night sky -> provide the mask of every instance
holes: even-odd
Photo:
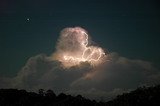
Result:
[[[29,58],[38,54],[43,53],[50,55],[55,49],[55,45],[60,32],[63,28],[68,27],[80,26],[88,31],[94,41],[98,43],[101,47],[105,48],[110,52],[117,52],[121,55],[133,59],[139,59],[149,61],[153,63],[156,67],[160,66],[159,59],[160,61],[160,10],[158,0],[93,0],[31,0],[1,0],[0,3],[0,76],[15,76],[20,69],[24,66],[26,62]]]

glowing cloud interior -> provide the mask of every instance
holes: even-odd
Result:
[[[89,36],[85,30],[83,28],[79,27],[74,27],[76,28],[66,28],[62,30],[61,35],[57,44],[57,50],[55,54],[54,53],[53,58],[59,61],[63,64],[64,67],[69,67],[73,66],[78,65],[83,62],[87,62],[91,64],[93,66],[97,65],[101,63],[102,63],[104,57],[106,57],[106,55],[103,49],[99,47],[95,46],[89,45]]]

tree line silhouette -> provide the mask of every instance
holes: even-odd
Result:
[[[135,90],[130,92],[131,93],[125,93],[121,95],[119,95],[114,99],[110,101],[106,102],[101,102],[103,101],[98,102],[94,100],[90,100],[85,98],[80,95],[75,96],[67,95],[63,93],[61,93],[58,95],[57,95],[51,90],[44,91],[43,89],[39,89],[39,91],[38,93],[32,92],[27,92],[26,90],[10,89],[0,89],[0,106],[160,106],[160,85],[156,85],[158,86],[146,87],[140,87]]]
[[[121,95],[119,95],[114,99],[108,102],[107,101],[107,106],[160,106],[160,85],[156,85],[156,86],[145,87],[145,86],[137,88],[137,89],[128,93],[124,93]]]

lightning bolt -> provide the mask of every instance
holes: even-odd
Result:
[[[93,64],[97,62],[102,58],[100,57],[105,56],[105,54],[103,50],[99,47],[96,47],[92,46],[88,47],[88,34],[84,31],[79,29],[75,29],[80,35],[83,34],[81,35],[85,35],[85,40],[80,42],[80,43],[82,47],[83,49],[84,47],[84,49],[81,56],[80,57],[76,57],[65,55],[63,57],[65,61],[70,62],[71,62],[75,65],[80,63],[81,62],[87,62],[85,61],[92,63],[90,64],[95,65]],[[95,57],[97,58],[93,58],[95,54],[99,55]],[[87,51],[90,51],[89,55],[88,53],[87,55]]]

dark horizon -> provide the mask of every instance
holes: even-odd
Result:
[[[110,99],[112,100],[105,101],[103,97],[99,100],[93,99],[94,100],[88,99],[86,98],[81,95],[73,95],[61,93],[57,95],[53,92],[55,91],[48,89],[50,90],[39,89],[39,91],[38,93],[32,92],[27,92],[26,90],[8,89],[0,89],[0,105],[11,105],[15,106],[20,105],[34,105],[39,106],[43,105],[48,106],[57,106],[62,105],[67,106],[65,105],[74,106],[94,106],[122,106],[120,105],[127,106],[136,106],[134,105],[140,106],[138,105],[146,106],[150,105],[152,106],[156,106],[160,104],[159,100],[160,100],[159,96],[160,92],[160,85],[155,85],[157,86],[145,87],[145,86],[137,88],[136,90],[118,95],[117,97]],[[14,96],[17,95],[17,97]]]

